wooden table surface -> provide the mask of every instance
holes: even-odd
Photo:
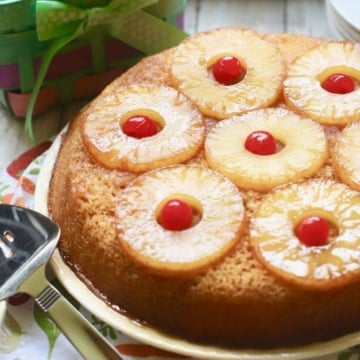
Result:
[[[293,32],[330,38],[337,38],[332,30],[326,15],[326,0],[189,0],[185,13],[185,31],[191,34],[200,31],[217,27],[235,25],[249,27],[264,32]],[[33,121],[34,131],[36,139],[35,143],[24,133],[24,121],[16,118],[0,106],[0,130],[2,137],[0,144],[0,170],[4,168],[10,161],[35,144],[56,135],[73,115],[79,110],[83,103],[75,103],[55,108],[38,117]]]

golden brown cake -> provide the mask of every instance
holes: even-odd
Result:
[[[59,250],[64,260],[90,289],[113,308],[162,330],[199,343],[227,346],[266,348],[293,346],[331,339],[360,330],[360,183],[357,139],[360,102],[360,46],[344,42],[329,42],[322,39],[290,34],[260,34],[248,29],[224,28],[193,35],[175,48],[145,59],[112,83],[71,122],[64,136],[53,174],[49,194],[49,209],[52,218],[61,225],[62,233]],[[188,218],[181,225],[169,215],[169,203],[175,200],[183,205]],[[133,134],[129,118],[148,118],[146,134]],[[258,146],[259,138],[265,140],[266,147]]]

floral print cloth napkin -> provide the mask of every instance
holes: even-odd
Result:
[[[7,299],[7,311],[2,319],[0,313],[0,360],[27,360],[31,359],[42,360],[78,360],[82,358],[47,316],[34,302],[27,294],[17,294]],[[50,147],[52,141],[46,141],[27,151],[11,162],[0,174],[0,202],[9,203],[32,208],[37,177],[46,154],[46,150]],[[167,352],[136,341],[119,332],[91,314],[79,303],[74,304],[107,339],[116,346],[124,360],[166,360],[185,359],[185,357]],[[340,352],[317,358],[317,360],[360,360],[360,345]]]

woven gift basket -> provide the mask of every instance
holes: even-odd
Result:
[[[18,117],[26,117],[25,126],[31,137],[31,117],[41,113],[57,104],[64,104],[76,99],[89,98],[95,96],[112,80],[145,55],[156,53],[179,43],[186,35],[182,30],[182,16],[187,0],[0,0],[0,102]]]

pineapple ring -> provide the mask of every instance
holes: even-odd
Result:
[[[321,125],[309,119],[302,118],[289,110],[278,108],[268,108],[251,111],[243,115],[230,118],[216,124],[214,128],[209,132],[205,141],[205,152],[206,158],[211,167],[216,169],[232,180],[239,188],[261,191],[268,191],[276,186],[314,174],[324,163],[328,156],[326,136]],[[274,154],[264,156],[251,153],[244,146],[247,136],[257,130],[263,130],[272,134],[284,147]]]
[[[342,184],[329,180],[312,180],[314,181],[294,183],[275,190],[265,198],[256,212],[251,224],[250,241],[257,256],[267,269],[280,278],[304,287],[328,289],[334,287],[341,286],[354,280],[358,281],[360,277],[360,197],[359,193]],[[302,218],[313,214],[324,217],[339,231],[331,238],[326,245],[318,246],[306,246],[296,237],[294,229]]]
[[[214,170],[194,165],[176,165],[148,172],[137,177],[119,196],[118,205],[116,209],[116,225],[118,237],[120,243],[130,258],[150,271],[163,275],[180,275],[193,274],[207,268],[212,264],[223,258],[237,243],[242,233],[245,212],[242,197],[236,186],[229,180]],[[159,209],[164,201],[173,197],[187,199],[194,208],[200,213],[199,220],[194,226],[182,231],[172,231],[164,229],[157,220]]]
[[[257,33],[249,29],[227,28],[222,28],[201,33],[188,38],[175,49],[172,57],[171,74],[177,88],[188,96],[205,115],[219,119],[223,119],[233,115],[240,114],[253,109],[264,108],[275,102],[281,92],[282,84],[285,74],[285,64],[281,53],[274,44],[266,40]],[[231,55],[239,59],[246,71],[244,78],[238,83],[231,85],[224,85],[209,77],[208,70],[215,61],[225,55]]]
[[[359,144],[360,132],[360,121],[356,121],[348,125],[337,135],[334,149],[332,152],[333,165],[338,175],[342,181],[354,189],[360,192],[360,160],[359,156],[353,156],[358,153],[360,148]]]
[[[203,143],[205,135],[205,128],[202,116],[186,97],[174,89],[166,86],[158,86],[150,85],[138,85],[121,88],[116,94],[109,94],[98,103],[94,102],[86,112],[82,127],[82,135],[87,148],[92,155],[101,163],[107,167],[124,171],[143,172],[159,167],[183,162],[195,155]],[[136,139],[123,133],[121,126],[127,118],[135,115],[143,115],[150,116],[158,125],[161,129],[156,135],[140,139]]]
[[[283,93],[286,104],[294,111],[318,121],[323,124],[343,126],[351,122],[360,117],[360,85],[356,86],[355,90],[346,94],[337,94],[331,93],[321,87],[321,83],[330,75],[336,73],[342,73],[353,78],[359,83],[360,81],[360,45],[344,41],[334,41],[319,45],[301,55],[289,66],[288,75],[284,82],[284,86]]]

